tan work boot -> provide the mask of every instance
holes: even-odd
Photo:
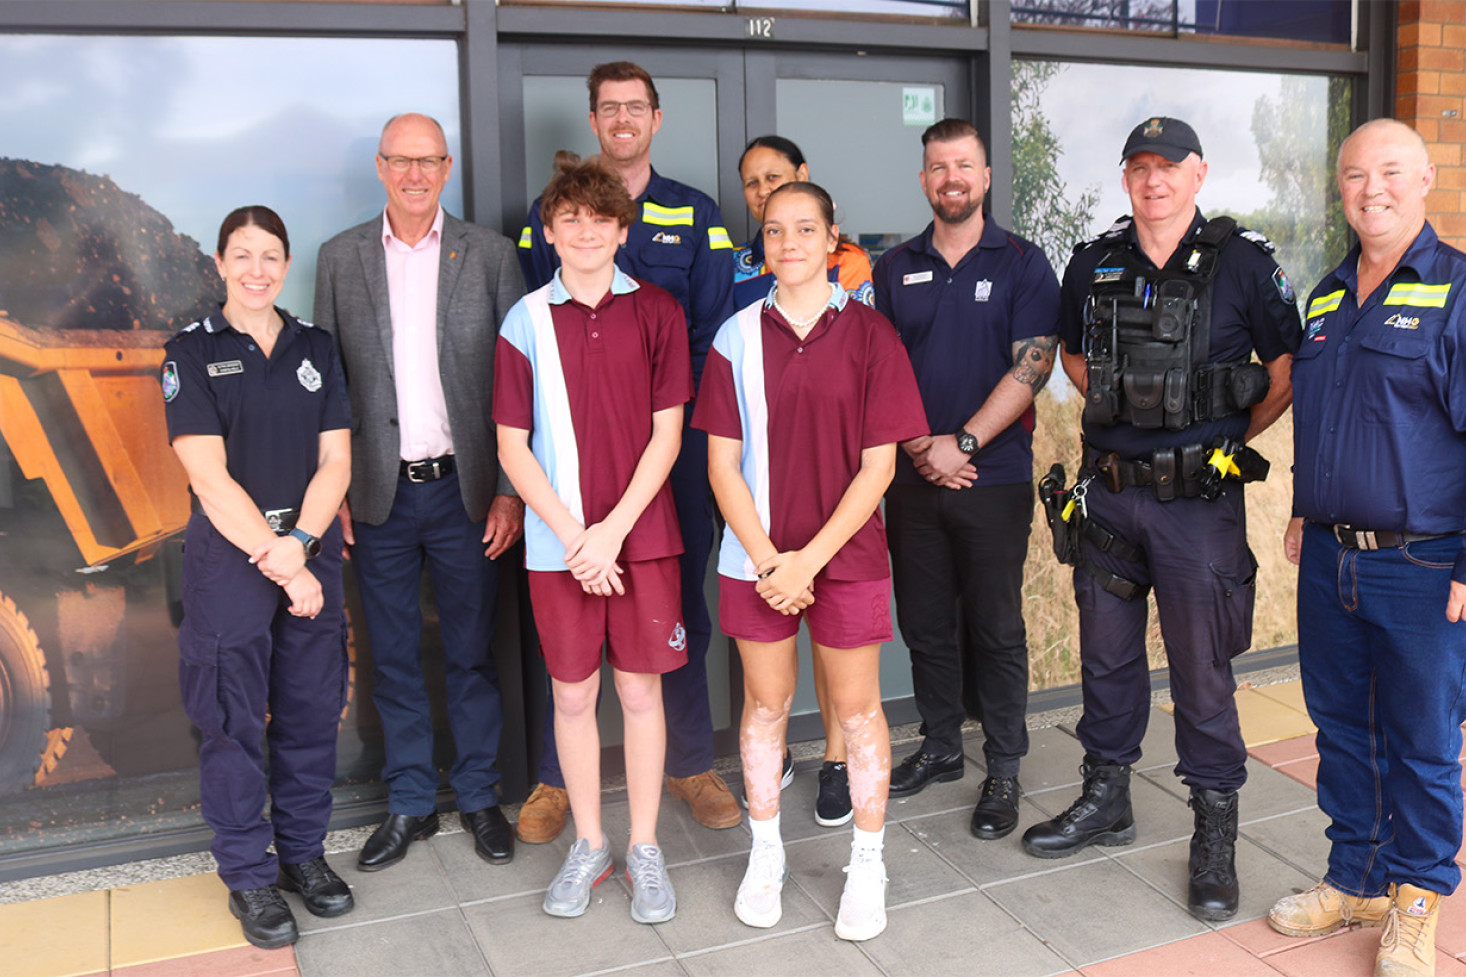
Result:
[[[669,794],[688,803],[694,818],[705,827],[716,829],[730,828],[738,825],[742,819],[740,808],[723,779],[715,771],[709,770],[703,773],[685,778],[666,776],[666,789]]]
[[[1299,937],[1321,936],[1352,924],[1368,927],[1382,926],[1390,908],[1390,896],[1362,897],[1345,894],[1328,883],[1321,881],[1309,890],[1279,899],[1270,910],[1269,924],[1275,930],[1285,935]]]
[[[561,832],[565,825],[569,804],[567,790],[542,783],[537,786],[521,808],[516,826],[516,835],[521,842],[532,844],[541,844],[553,841]]]
[[[1408,884],[1391,885],[1392,902],[1376,959],[1374,977],[1432,977],[1435,973],[1435,938],[1437,926],[1439,894]]]

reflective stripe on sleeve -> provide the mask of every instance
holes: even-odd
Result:
[[[1334,292],[1314,298],[1308,308],[1307,317],[1310,318],[1334,311],[1340,306],[1345,290],[1341,289]]]

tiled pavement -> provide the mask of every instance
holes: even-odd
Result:
[[[1295,682],[1238,692],[1251,759],[1237,856],[1244,896],[1237,919],[1223,925],[1198,922],[1184,910],[1186,854],[1191,825],[1185,789],[1173,775],[1172,722],[1156,709],[1133,787],[1139,838],[1132,847],[1089,849],[1070,859],[1044,863],[1022,854],[1016,834],[1000,842],[978,842],[968,834],[967,821],[982,776],[980,738],[969,739],[967,777],[891,803],[888,817],[889,927],[883,936],[858,946],[835,939],[832,922],[844,879],[849,829],[821,829],[809,818],[815,785],[811,760],[783,796],[790,871],[780,926],[768,931],[746,929],[730,911],[749,843],[745,828],[713,833],[692,823],[681,803],[666,801],[659,831],[680,900],[676,919],[653,928],[630,922],[624,876],[600,886],[587,916],[569,922],[543,916],[539,900],[568,843],[520,847],[511,866],[489,866],[477,859],[461,832],[414,845],[402,865],[371,875],[355,872],[349,852],[333,859],[356,893],[356,911],[329,922],[298,912],[304,935],[294,948],[264,952],[242,944],[236,922],[224,911],[224,889],[212,875],[201,875],[0,907],[0,972],[25,977],[114,974],[138,977],[493,975],[890,975],[1083,975],[1087,977],[1273,977],[1350,977],[1369,974],[1378,930],[1352,931],[1305,942],[1276,935],[1262,917],[1277,896],[1312,884],[1325,862],[1324,820],[1315,805],[1313,736]],[[1075,795],[1081,751],[1068,726],[1037,729],[1021,776],[1026,789],[1019,831],[1067,806]],[[1466,895],[1447,900],[1439,936],[1441,977],[1466,977]],[[612,839],[627,837],[625,797],[608,794],[605,819]]]

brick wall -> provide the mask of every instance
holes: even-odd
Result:
[[[1406,0],[1398,6],[1397,41],[1396,118],[1415,127],[1425,139],[1437,169],[1437,184],[1428,201],[1430,220],[1442,238],[1457,247],[1466,249],[1466,144],[1466,0]]]

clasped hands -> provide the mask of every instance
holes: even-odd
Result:
[[[250,561],[264,576],[284,589],[291,602],[289,611],[293,616],[315,618],[323,609],[324,599],[320,581],[305,567],[306,557],[303,543],[294,537],[287,535],[274,537],[256,548],[250,555]]]
[[[977,472],[970,456],[958,449],[955,434],[916,437],[901,443],[901,447],[912,460],[922,478],[935,485],[955,490],[969,487],[977,480]]]
[[[811,566],[801,551],[786,551],[776,553],[762,560],[756,567],[758,575],[756,591],[773,609],[784,615],[797,615],[816,601],[812,589],[813,579],[819,568]]]
[[[600,596],[624,595],[625,589],[621,577],[623,571],[616,561],[626,535],[601,522],[584,529],[567,544],[564,560],[573,577],[580,583],[585,593]]]

